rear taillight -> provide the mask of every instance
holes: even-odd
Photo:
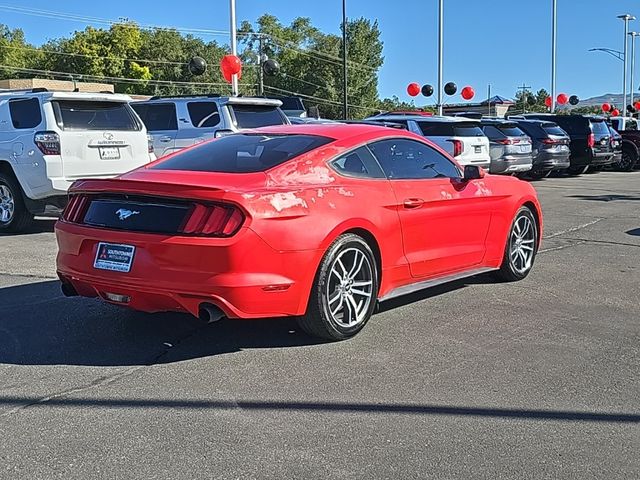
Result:
[[[207,205],[197,204],[194,208],[185,225],[182,229],[182,233],[196,235],[200,234],[209,236],[226,237],[234,235],[239,230],[245,219],[243,212],[233,205]]]
[[[593,148],[595,145],[595,136],[592,132],[588,137],[587,143],[589,148]]]
[[[147,135],[148,145],[148,153],[153,153],[154,151],[153,139],[151,135]]]
[[[518,144],[522,141],[519,139],[510,138],[507,138],[503,139],[495,140],[497,144],[498,143],[504,145],[513,145]]]
[[[60,139],[59,135],[55,132],[49,131],[44,131],[42,132],[37,132],[34,136],[34,142],[40,151],[45,155],[60,155],[61,151],[60,143]]]
[[[464,149],[464,146],[461,140],[451,140],[451,141],[453,145],[453,156],[455,157],[459,156],[463,153]]]
[[[80,223],[84,217],[89,203],[89,196],[80,194],[78,195],[71,195],[69,199],[68,203],[64,210],[62,215],[62,219],[68,222],[73,223]]]

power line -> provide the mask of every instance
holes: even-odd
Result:
[[[120,20],[113,20],[54,11],[7,5],[0,5],[0,10],[5,10],[26,15],[36,16],[50,18],[55,18],[91,24],[116,25],[126,23],[126,21]],[[239,36],[262,35],[285,44],[282,48],[288,49],[305,55],[323,57],[318,59],[341,66],[342,58],[317,50],[303,49],[297,46],[293,47],[286,45],[295,45],[295,43],[270,34],[250,32],[238,33]],[[166,26],[142,24],[135,24],[140,28],[149,29],[174,30],[178,32],[195,34],[223,36],[229,35],[229,31],[217,30]],[[371,71],[376,71],[379,67],[374,67],[349,60],[348,63],[353,68],[365,69]]]
[[[310,95],[300,93],[278,88],[265,85],[264,89],[269,89],[276,92],[288,94],[298,96],[326,104],[341,106],[342,103]],[[375,110],[375,107],[369,107],[358,105],[349,104],[349,108],[350,107],[356,108],[364,110]]]
[[[87,74],[81,74],[59,71],[46,70],[26,68],[16,67],[5,65],[0,65],[1,68],[22,73],[42,75],[67,79],[71,78],[96,80],[120,83],[125,83],[161,86],[179,86],[183,87],[222,86],[228,87],[227,83],[188,82],[182,81],[158,80],[148,79],[150,80],[136,79],[128,77],[120,77],[102,76]],[[242,84],[242,86],[253,86],[248,84]]]

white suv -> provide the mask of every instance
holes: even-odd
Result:
[[[391,122],[405,125],[408,130],[427,138],[439,146],[455,158],[460,165],[477,165],[488,170],[490,166],[490,157],[489,140],[485,135],[478,120],[459,117],[435,116],[429,116],[422,114],[384,114],[368,118],[367,121]]]
[[[66,204],[67,190],[74,181],[81,178],[99,178],[112,177],[155,160],[145,126],[129,104],[131,97],[124,95],[101,93],[51,92],[41,88],[25,91],[0,91],[0,232],[16,232],[26,229],[36,215],[58,211]]]

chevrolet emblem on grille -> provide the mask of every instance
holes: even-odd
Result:
[[[140,212],[138,211],[134,211],[126,209],[121,208],[115,212],[119,217],[120,220],[125,220],[131,216],[140,214]]]

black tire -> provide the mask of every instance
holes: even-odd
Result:
[[[334,341],[344,340],[354,336],[364,327],[374,312],[376,307],[379,284],[376,260],[370,246],[360,237],[354,234],[343,234],[336,239],[327,250],[321,262],[312,287],[306,314],[297,320],[301,328],[310,335]],[[353,271],[359,263],[360,267]],[[370,293],[368,297],[362,293]],[[355,307],[355,314],[351,313]],[[353,260],[353,265],[348,264]],[[354,271],[354,275],[348,275]],[[370,283],[365,287],[364,283]]]
[[[531,272],[538,249],[538,225],[535,216],[529,207],[522,206],[517,212],[512,223],[508,236],[502,263],[500,269],[494,273],[496,278],[502,281],[512,282],[524,279]],[[523,226],[528,223],[531,227],[530,234],[525,232],[519,237],[518,227],[522,233]],[[514,250],[522,252],[522,258],[519,253],[514,256]],[[531,256],[524,259],[524,254]],[[522,238],[519,242],[517,238]]]
[[[11,175],[0,173],[0,233],[17,233],[25,231],[32,225],[34,217],[27,209],[25,205],[21,188],[15,178]]]
[[[624,149],[619,161],[615,164],[615,168],[620,171],[629,172],[633,170],[638,160],[638,156],[635,152]]]
[[[533,180],[540,180],[549,176],[551,172],[552,171],[532,171],[527,175]]]
[[[583,174],[584,174],[589,170],[589,166],[572,166],[567,169],[567,172],[569,175],[576,176]]]

